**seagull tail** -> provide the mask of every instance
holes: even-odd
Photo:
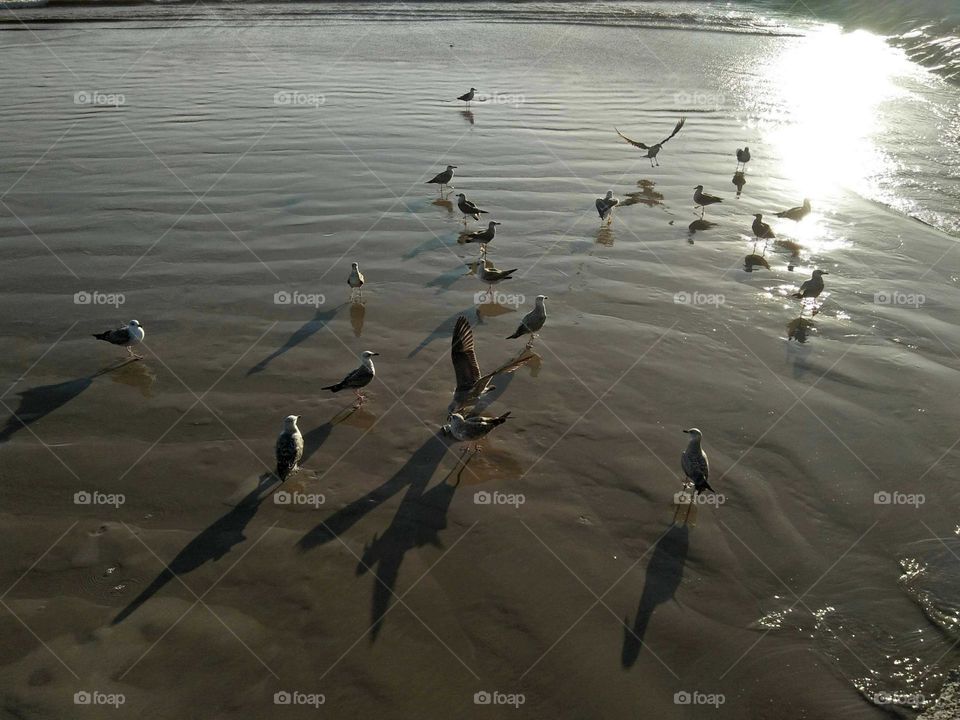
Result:
[[[93,337],[99,340],[108,341],[109,330],[104,332],[92,334]]]
[[[707,481],[704,481],[700,489],[701,493],[704,490],[708,490],[713,493],[716,494],[716,492],[710,485]]]
[[[509,411],[491,421],[494,426],[496,426],[505,423],[511,414],[511,412]]]
[[[792,297],[797,299],[801,299],[804,297],[803,294],[798,292],[793,294]]]
[[[510,336],[507,336],[506,339],[515,339],[520,337],[524,334],[523,332],[524,328],[523,327],[519,328],[518,328],[516,332]]]
[[[328,386],[321,388],[323,390],[329,390],[335,393],[343,389],[343,383],[339,383],[334,385]]]

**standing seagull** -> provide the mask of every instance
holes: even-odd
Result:
[[[477,274],[482,281],[488,284],[488,289],[491,290],[493,285],[501,281],[511,279],[513,274],[518,270],[516,268],[508,270],[498,270],[486,257],[482,257],[478,262]]]
[[[465,102],[468,107],[470,103],[474,99],[476,88],[471,87],[468,92],[458,97],[457,99]]]
[[[812,277],[802,283],[798,292],[793,294],[794,298],[801,299],[801,307],[800,316],[802,317],[804,306],[803,301],[809,298],[816,299],[823,291],[825,286],[821,275],[830,274],[826,271],[817,269],[812,272]]]
[[[465,243],[481,243],[481,253],[485,256],[487,248],[487,244],[493,240],[496,232],[494,228],[502,223],[489,221],[487,229],[469,234],[465,239]]]
[[[613,197],[613,190],[608,190],[604,198],[596,198],[596,207],[601,220],[607,220],[608,222],[612,222],[612,211],[620,202],[618,198]]]
[[[290,415],[284,419],[284,428],[276,441],[276,473],[282,484],[291,474],[296,473],[299,469],[298,464],[302,457],[304,449],[304,441],[301,433],[296,423],[300,416]]]
[[[671,134],[658,143],[649,146],[641,142],[635,141],[622,134],[619,130],[615,128],[616,132],[625,140],[632,145],[640,149],[648,151],[645,157],[650,159],[652,168],[655,162],[658,167],[659,163],[657,156],[663,145],[678,133],[685,123],[685,118],[682,117],[676,124]]]
[[[549,297],[544,295],[538,295],[535,300],[535,307],[522,320],[520,325],[514,334],[505,339],[515,339],[527,334],[531,334],[531,339],[527,342],[527,347],[531,347],[538,331],[544,326],[547,315],[544,302]]]
[[[426,184],[438,184],[442,196],[444,186],[452,187],[449,184],[454,174],[453,171],[458,166],[447,165],[446,170],[438,174],[430,180],[428,180]]]
[[[750,161],[751,157],[749,147],[746,146],[742,149],[737,149],[736,155],[738,163],[737,167],[740,169],[742,164],[742,170],[746,170],[745,169],[746,164]]]
[[[754,215],[754,220],[752,224],[752,230],[756,238],[765,240],[774,239],[776,236],[770,225],[762,221],[762,214],[758,213]]]
[[[681,495],[687,495],[691,483],[694,490],[694,494],[687,504],[687,511],[684,522],[688,519],[692,505],[696,502],[696,497],[702,492],[708,490],[715,492],[708,482],[709,470],[709,465],[707,457],[701,446],[702,434],[699,429],[693,428],[682,431],[690,436],[689,442],[681,457],[681,467],[686,477]],[[674,522],[677,517],[678,508],[674,515]]]
[[[701,219],[703,218],[706,206],[717,203],[722,203],[722,199],[716,196],[704,193],[702,184],[695,187],[695,192],[693,197],[695,205],[695,207],[701,207]]]
[[[443,429],[459,441],[473,442],[473,452],[479,452],[479,442],[496,427],[504,423],[510,415],[509,411],[498,417],[473,416],[465,417],[459,413],[454,413],[449,416],[448,423]]]
[[[359,267],[357,262],[351,262],[352,269],[348,278],[348,284],[351,289],[351,295],[357,294],[362,298],[362,286],[364,285],[365,281],[364,275],[360,272]]]
[[[482,210],[474,203],[468,200],[463,192],[457,195],[458,201],[458,207],[463,214],[463,221],[466,226],[468,216],[476,220],[480,220],[480,214],[488,214],[488,211]]]
[[[812,211],[810,200],[805,198],[801,206],[795,207],[779,212],[775,213],[777,217],[788,219],[798,222],[806,217]]]
[[[379,353],[367,350],[362,352],[360,356],[361,361],[361,365],[350,373],[340,382],[336,384],[321,388],[324,390],[330,390],[335,393],[345,388],[350,388],[354,389],[357,400],[358,407],[364,402],[365,397],[361,389],[369,384],[375,377],[375,368],[372,359],[373,356],[379,355]]]
[[[126,327],[106,331],[101,333],[93,334],[96,339],[105,341],[115,345],[125,347],[130,357],[134,359],[143,359],[142,356],[133,352],[132,347],[141,343],[145,336],[145,332],[137,320],[131,320]]]
[[[455,373],[456,383],[453,400],[447,412],[458,412],[478,399],[484,394],[494,389],[489,383],[496,375],[512,372],[526,363],[531,356],[516,361],[512,361],[485,375],[481,375],[481,370],[476,356],[473,332],[466,318],[460,315],[454,329],[451,345],[451,359]]]

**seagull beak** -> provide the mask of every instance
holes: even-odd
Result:
[[[686,434],[689,434],[690,430],[689,429],[685,429],[681,431]]]
[[[372,355],[374,356],[378,356],[381,355],[377,352],[373,352]]]
[[[821,274],[826,275],[828,275],[831,274],[827,271],[822,271]]]

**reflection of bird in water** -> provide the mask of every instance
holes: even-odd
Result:
[[[471,405],[483,395],[495,389],[490,383],[496,375],[514,372],[536,356],[533,355],[522,355],[518,358],[509,362],[490,373],[482,375],[476,355],[473,331],[467,319],[461,315],[458,319],[451,339],[451,358],[456,380],[456,388],[449,412],[460,411]]]
[[[709,471],[709,465],[706,453],[702,450],[702,432],[696,428],[682,430],[689,435],[690,439],[686,448],[681,455],[681,467],[687,479],[684,484],[685,491],[691,484],[694,490],[693,501],[701,493],[707,490],[716,492],[708,483]],[[687,517],[689,514],[692,502],[687,506]]]
[[[736,171],[732,179],[732,183],[736,186],[737,190],[736,197],[740,199],[743,188],[747,182],[744,173],[740,171]]]
[[[362,388],[367,386],[375,377],[375,368],[372,359],[373,355],[374,357],[380,354],[372,351],[363,351],[361,354],[361,365],[357,368],[349,373],[342,381],[336,384],[321,388],[324,390],[329,390],[335,393],[345,388],[349,388],[354,389],[358,406],[364,402],[365,397],[361,390]]]
[[[756,238],[761,239],[774,239],[776,236],[770,225],[762,221],[762,214],[758,213],[754,215],[754,220],[752,224],[752,230]]]
[[[704,231],[714,227],[718,224],[701,218],[692,221],[688,227],[689,236],[688,239],[691,244],[693,244],[693,235],[699,231]]]
[[[474,113],[469,110],[463,110],[460,114],[472,127],[475,123]]]
[[[655,164],[659,167],[659,162],[657,156],[662,148],[662,146],[678,133],[685,123],[685,118],[682,117],[676,124],[671,134],[658,143],[649,146],[641,142],[633,140],[622,134],[619,130],[615,128],[618,135],[632,145],[640,149],[647,151],[646,158],[650,159],[651,167]]]
[[[747,272],[751,272],[761,267],[770,270],[770,265],[763,255],[759,255],[755,253],[751,253],[744,257],[744,270]]]
[[[626,199],[620,205],[625,206],[636,204],[643,204],[651,207],[663,204],[664,195],[654,190],[655,184],[652,180],[642,179],[636,184],[640,187],[640,191],[626,194]]]
[[[351,270],[347,281],[350,288],[352,296],[362,297],[362,286],[364,285],[365,281],[364,275],[360,272],[359,267],[357,262],[351,262]]]
[[[110,330],[100,333],[93,334],[94,338],[119,346],[124,347],[131,358],[139,359],[143,357],[133,352],[132,347],[141,343],[146,335],[138,320],[131,320],[126,327]]]
[[[492,290],[493,285],[504,280],[512,279],[512,274],[516,272],[517,268],[506,270],[498,270],[486,257],[482,257],[478,262],[477,267],[477,274],[479,279],[488,284],[488,289]]]
[[[282,484],[291,475],[299,470],[298,464],[303,455],[304,447],[303,437],[297,425],[298,415],[289,415],[284,420],[284,428],[276,441],[276,473]]]
[[[612,247],[614,244],[614,235],[612,227],[606,224],[602,224],[598,230],[595,241],[598,244],[607,247]]]
[[[608,223],[612,221],[612,214],[613,208],[619,204],[619,199],[614,197],[612,190],[608,190],[604,198],[596,198],[596,207],[601,221],[606,220]]]
[[[442,197],[434,200],[432,203],[434,205],[446,209],[449,213],[453,213],[453,206],[452,202]]]
[[[787,326],[788,339],[796,340],[799,343],[805,343],[807,339],[807,331],[815,327],[814,323],[806,318],[799,317],[792,320]]]
[[[145,398],[152,397],[151,389],[156,380],[156,374],[146,363],[136,362],[134,358],[122,362],[115,371],[111,372],[110,377],[113,382],[137,388]]]
[[[775,213],[777,217],[788,219],[798,222],[807,216],[812,210],[811,204],[809,199],[805,198],[801,206],[795,207],[779,212]]]
[[[801,307],[800,316],[802,317],[805,304],[803,301],[810,299],[816,299],[823,292],[825,285],[822,276],[830,273],[819,269],[815,269],[812,274],[811,278],[803,282],[800,287],[798,292],[793,294],[793,298],[801,299]],[[815,308],[813,314],[817,314]]]
[[[465,102],[468,107],[469,103],[473,100],[475,96],[476,88],[471,87],[468,92],[458,97],[457,99]]]
[[[703,192],[703,185],[699,185],[694,187],[695,191],[693,198],[695,205],[695,210],[698,206],[701,210],[701,219],[703,216],[705,211],[705,207],[717,203],[722,203],[722,199],[716,196],[708,194]]]
[[[777,239],[774,244],[779,249],[784,250],[790,253],[790,260],[787,267],[788,271],[793,271],[795,266],[795,261],[799,258],[802,247],[799,243],[791,240]]]
[[[485,256],[487,249],[487,244],[493,241],[496,233],[495,227],[502,223],[489,221],[487,229],[471,233],[465,237],[464,242],[469,243],[481,243],[481,253]]]
[[[453,170],[457,168],[457,166],[447,165],[446,170],[439,173],[430,180],[427,181],[426,184],[438,184],[441,195],[445,186],[453,188],[449,184],[454,174]]]
[[[463,215],[463,221],[465,226],[468,217],[472,217],[475,221],[480,219],[480,214],[487,214],[487,211],[481,209],[474,203],[466,198],[465,193],[460,193],[457,195],[458,201],[458,207]]]
[[[479,452],[479,441],[485,437],[496,427],[506,422],[510,415],[509,411],[498,417],[476,416],[465,417],[459,413],[454,413],[449,416],[449,422],[443,429],[459,441],[473,442],[473,452]]]
[[[528,348],[532,346],[533,340],[537,337],[536,333],[542,328],[545,322],[547,315],[545,308],[545,299],[550,299],[544,295],[538,295],[535,300],[535,307],[523,318],[519,327],[512,335],[505,339],[515,339],[527,334],[531,334],[531,338],[527,345]]]
[[[350,307],[350,321],[355,337],[361,337],[365,316],[365,305],[360,302],[353,302]]]
[[[746,146],[742,149],[737,149],[736,155],[738,163],[737,167],[745,171],[746,164],[750,161],[751,157],[749,147]]]

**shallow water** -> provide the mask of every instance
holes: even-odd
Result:
[[[2,229],[7,391],[3,438],[4,587],[11,585],[2,670],[6,705],[25,718],[70,715],[77,690],[124,693],[128,708],[160,716],[262,717],[275,712],[274,692],[323,693],[332,716],[484,715],[474,692],[524,693],[523,716],[684,717],[714,709],[675,704],[678,691],[724,696],[717,717],[880,717],[930,703],[946,670],[954,666],[954,527],[956,327],[956,148],[944,128],[956,123],[957,90],[869,33],[844,33],[809,18],[767,17],[765,34],[517,21],[479,27],[471,22],[279,17],[262,26],[207,8],[202,19],[71,24],[3,33]],[[532,363],[501,383],[491,410],[514,414],[465,469],[436,433],[450,398],[449,335],[458,313],[474,323],[481,368],[507,361],[523,344],[504,339],[541,292],[551,313]],[[448,163],[459,166],[454,184],[503,223],[489,254],[499,268],[520,268],[497,307],[475,305],[482,284],[466,274],[477,249],[459,243],[460,214],[424,182]],[[270,463],[280,418],[300,413],[308,454],[293,489],[325,496],[321,507],[241,503]],[[723,505],[697,508],[694,526],[671,526],[685,426],[701,427]],[[346,374],[363,348],[381,352],[369,404],[344,414],[350,400],[318,390]],[[147,328],[147,360],[113,369],[120,352],[88,336],[132,316]],[[795,342],[797,302],[788,297],[816,266],[830,271],[821,308]],[[612,130],[643,140],[662,139],[682,114],[688,121],[654,168]],[[725,198],[705,213],[715,226],[690,232],[694,184]],[[626,199],[609,229],[600,228],[592,203],[609,188]],[[753,212],[764,212],[784,245],[756,248],[749,227]],[[345,279],[354,259],[368,276],[363,305],[350,305]],[[799,225],[769,217],[807,196],[816,211]],[[739,199],[733,184],[734,151],[747,143],[753,154]],[[81,490],[124,494],[121,507],[74,505]],[[123,293],[123,305],[75,304],[75,292]],[[524,495],[521,506],[476,504],[482,490]],[[474,84],[491,100],[465,108],[449,100]],[[283,292],[325,297],[317,306],[276,304]],[[771,267],[744,272],[744,258],[757,252]],[[93,96],[116,107],[75,103],[77,92]],[[251,21],[276,9],[246,6]]]

